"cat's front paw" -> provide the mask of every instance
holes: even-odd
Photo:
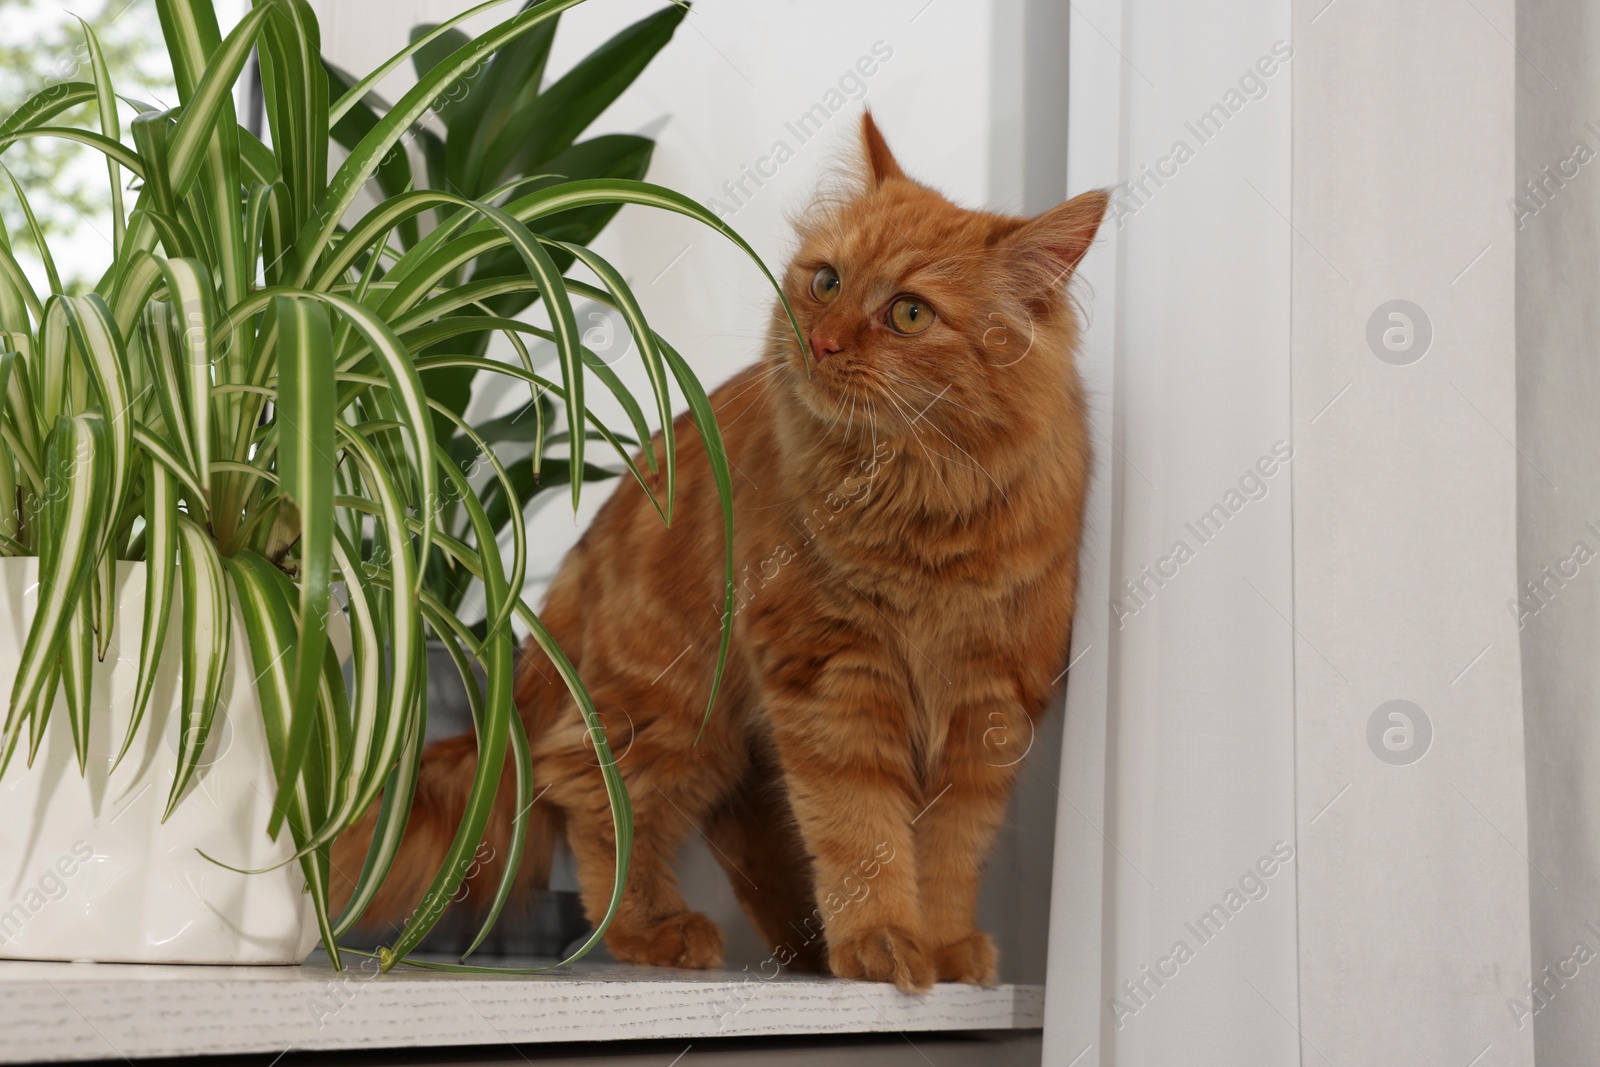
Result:
[[[998,953],[991,938],[983,932],[974,932],[956,941],[936,949],[933,954],[934,965],[939,980],[992,986],[996,982]]]
[[[724,939],[721,930],[702,913],[685,911],[661,920],[639,931],[618,930],[615,925],[607,932],[606,943],[613,955],[626,962],[658,966],[706,969],[718,967],[723,961]]]
[[[921,993],[930,989],[936,978],[934,964],[918,939],[903,929],[890,926],[843,935],[836,941],[830,936],[829,967],[838,977],[882,981],[892,981],[902,992]]]

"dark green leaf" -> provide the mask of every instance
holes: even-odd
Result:
[[[508,114],[504,127],[496,131],[484,156],[480,177],[490,187],[512,175],[529,172],[566,149],[628,87],[669,40],[688,9],[674,3],[624,29],[576,65],[526,107]]]

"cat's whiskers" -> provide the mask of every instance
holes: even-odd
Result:
[[[845,395],[837,398],[834,417],[825,429],[822,435],[824,442],[843,418],[845,411],[845,402],[851,394],[850,388],[848,386]]]
[[[971,462],[972,466],[983,473],[995,487],[1008,507],[1012,506],[1005,489],[989,471],[957,442],[947,434],[933,421],[924,419],[918,416],[918,420],[926,422],[931,429],[938,433]]]
[[[787,366],[780,362],[754,376],[746,387],[731,396],[721,404],[721,408],[725,408],[735,401],[758,389],[763,393],[769,391],[778,380],[778,376]],[[757,407],[756,403],[747,406],[744,412],[732,419],[724,422],[718,417],[719,429],[724,432]]]
[[[914,405],[888,385],[885,385],[886,399],[895,407],[900,416],[905,429],[917,438],[920,443],[923,439],[921,431],[917,429],[917,423],[929,421],[925,418],[925,412],[919,413],[913,411]],[[930,454],[939,456],[943,460],[963,466],[955,457],[934,449]]]
[[[884,371],[887,377],[898,384],[914,388],[933,397],[927,408],[931,408],[934,403],[944,402],[975,415],[979,414],[975,410],[957,402],[948,396],[948,389],[935,393],[933,390],[888,371]]]
[[[854,394],[854,386],[846,386],[846,395],[834,397],[833,417],[816,436],[814,444],[804,452],[800,458],[802,462],[811,460],[830,446],[833,431],[843,417],[845,400]]]
[[[876,479],[877,467],[875,460],[877,453],[877,409],[872,400],[870,392],[863,390],[862,397],[863,420],[867,430],[867,439],[870,449],[865,459],[857,462],[865,463],[870,467],[871,473],[868,480],[869,485]]]
[[[943,477],[940,460],[948,461],[950,457],[929,448],[922,436],[916,429],[910,413],[892,395],[884,398],[896,409],[916,443],[928,458],[927,466],[933,471],[938,482],[953,506],[957,504],[956,498]]]
[[[741,398],[757,388],[769,384],[779,374],[787,369],[787,364],[782,361],[773,361],[771,365],[763,369],[752,377],[746,386],[728,398],[728,402]]]

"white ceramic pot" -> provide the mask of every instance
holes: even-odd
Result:
[[[136,742],[114,773],[109,769],[129,724],[141,637],[146,568],[141,563],[118,564],[118,616],[110,652],[95,669],[87,775],[79,777],[64,696],[59,695],[34,766],[26,766],[26,730],[0,786],[0,958],[164,963],[291,964],[302,963],[319,939],[314,913],[298,861],[266,874],[244,875],[215,865],[196,850],[245,870],[271,866],[294,854],[286,829],[275,843],[266,835],[274,784],[244,625],[236,609],[224,698],[190,790],[165,825],[160,820],[177,764],[182,590],[177,590],[157,682]],[[6,706],[37,600],[37,567],[34,559],[0,559],[0,707]]]

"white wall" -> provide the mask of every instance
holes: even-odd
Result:
[[[852,153],[860,109],[869,104],[906,170],[965,204],[1009,211],[1040,210],[1064,199],[1065,47],[1062,18],[1046,0],[898,0],[868,4],[842,0],[748,3],[701,0],[642,77],[589,132],[642,132],[659,141],[649,178],[710,204],[714,197],[736,208],[729,221],[771,264],[782,265],[793,243],[786,215],[804,206],[822,175]],[[626,274],[657,329],[674,342],[711,386],[753,361],[772,298],[770,286],[737,248],[684,219],[629,207],[594,245]],[[986,924],[1002,941],[1008,978],[1042,981],[1060,717],[1042,729],[1019,790],[1010,826],[993,862],[985,899]],[[322,21],[325,51],[348,69],[364,73],[401,46],[412,23],[441,19],[467,6],[455,0],[313,0]],[[662,7],[662,0],[594,0],[563,17],[550,67],[557,74],[623,25]],[[690,899],[723,922],[735,936],[731,959],[760,960],[719,869],[696,841],[686,855]],[[530,522],[531,568],[549,573],[609,490],[591,486],[576,522],[557,493]],[[848,102],[819,134],[803,143],[785,125],[823,99],[874,45],[891,55],[866,82],[865,98]],[[796,155],[736,204],[725,190],[782,140]],[[617,366],[627,380],[642,390],[646,381],[629,356]],[[409,68],[379,90],[392,101],[411,80]],[[1031,103],[1023,108],[1024,85],[1032,86]]]

